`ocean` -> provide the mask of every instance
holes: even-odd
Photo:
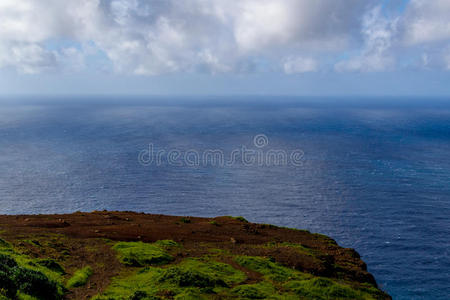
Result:
[[[260,96],[256,97],[67,97],[3,98],[0,103],[0,214],[68,213],[76,211],[109,210],[129,210],[160,214],[204,216],[232,215],[245,217],[250,221],[304,229],[329,235],[342,246],[356,248],[381,287],[397,299],[449,299],[450,288],[450,99],[402,98],[305,98]]]

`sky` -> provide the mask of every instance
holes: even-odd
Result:
[[[450,0],[183,0],[0,0],[0,95],[89,95],[100,94],[139,95],[308,95],[320,96],[345,95],[450,96]]]

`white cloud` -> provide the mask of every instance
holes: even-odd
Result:
[[[444,51],[443,56],[442,54],[444,64],[444,68],[447,70],[450,70],[450,46],[448,46]]]
[[[392,47],[393,39],[396,33],[396,29],[397,19],[390,20],[381,15],[381,6],[376,6],[363,17],[361,33],[364,39],[364,47],[361,54],[346,60],[338,62],[335,67],[337,71],[382,71],[394,68],[395,59],[394,59],[389,51]]]
[[[420,47],[431,54],[427,54],[427,58],[425,66],[428,69],[432,67],[446,70],[450,70],[450,61],[448,53],[448,46],[450,39],[450,0],[412,0],[400,22],[401,36],[401,42],[407,47]]]
[[[285,56],[311,49],[320,52],[331,49],[342,49],[352,38],[350,32],[357,22],[357,17],[363,9],[360,1],[350,0],[351,9],[348,8],[349,0],[336,0],[331,4],[325,0],[318,0],[312,3],[306,0],[248,0],[238,1],[218,0],[214,1],[190,0],[182,2],[173,0],[165,1],[115,1],[102,1],[100,14],[107,25],[92,38],[107,54],[113,62],[118,72],[132,72],[142,74],[155,74],[200,69],[215,72],[226,72],[243,70],[253,56],[260,56],[272,59],[283,60]]]
[[[0,67],[6,67],[13,66],[17,68],[20,73],[33,74],[46,70],[52,69],[55,62],[55,57],[51,52],[47,51],[37,44],[31,43],[23,43],[25,44],[16,43],[2,44],[0,46]]]
[[[331,3],[327,0],[244,0],[240,1],[218,0],[188,0],[184,1],[170,0],[76,0],[71,1],[49,0],[2,0],[0,7],[0,43],[7,49],[12,44],[16,47],[24,47],[35,58],[17,59],[8,52],[1,53],[2,66],[13,66],[22,71],[29,70],[38,71],[39,66],[53,63],[55,68],[64,63],[64,49],[46,49],[45,42],[49,40],[69,39],[79,43],[92,42],[108,56],[117,72],[149,74],[195,70],[206,70],[212,72],[227,72],[245,70],[254,56],[265,57],[269,60],[284,60],[287,56],[307,50],[323,51],[342,49],[353,40],[352,30],[358,23],[358,18],[365,6],[358,0],[336,0]],[[53,55],[58,59],[47,59]],[[43,65],[37,61],[46,61]],[[365,5],[372,0],[365,0]],[[68,57],[68,64],[73,64]]]
[[[410,45],[432,42],[436,42],[450,39],[450,0],[411,0],[402,22],[404,42]]]
[[[397,18],[384,16],[380,7],[373,8],[377,0],[243,0],[237,1],[221,0],[37,0],[0,0],[0,67],[13,67],[20,72],[33,73],[51,70],[77,71],[86,68],[87,57],[100,52],[109,60],[114,71],[120,73],[148,75],[175,72],[250,72],[260,70],[279,70],[280,64],[286,73],[309,72],[316,71],[321,67],[333,66],[340,71],[358,70],[369,71],[380,71],[393,68],[398,55],[393,49],[401,42],[410,45],[450,39],[450,2],[446,0],[411,0],[405,13]],[[338,63],[332,58],[358,52],[358,54]],[[321,58],[327,58],[326,63],[321,62]]]
[[[0,67],[13,67],[23,73],[37,73],[61,68],[65,69],[69,66],[74,66],[73,61],[74,57],[71,48],[49,49],[46,43],[55,39],[65,39],[76,40],[80,37],[85,36],[86,26],[89,22],[89,14],[82,15],[87,12],[86,8],[96,8],[95,1],[84,0],[72,1],[46,0],[42,1],[36,0],[1,0],[0,5]],[[82,53],[78,53],[79,59]]]
[[[308,57],[290,57],[285,61],[283,65],[283,69],[286,74],[293,74],[298,73],[313,72],[318,70],[318,64],[316,60],[312,58]]]

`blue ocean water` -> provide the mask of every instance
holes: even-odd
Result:
[[[299,99],[282,97],[186,98],[106,98],[4,99],[0,101],[0,214],[58,213],[99,210],[131,210],[166,214],[202,216],[241,215],[252,221],[306,229],[332,236],[342,246],[355,248],[362,256],[381,287],[397,299],[449,299],[450,289],[450,101],[445,99]],[[200,164],[196,166],[179,166],[166,163],[142,165],[137,158],[150,144],[157,150],[198,151],[219,150],[226,154],[243,147],[255,148],[253,137],[264,134],[267,140],[263,150],[276,149],[290,152],[300,148],[303,154],[301,165],[271,165],[245,164],[241,161],[226,165]]]

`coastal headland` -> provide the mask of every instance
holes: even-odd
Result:
[[[0,299],[202,299],[392,299],[382,291],[355,250],[341,247],[332,238],[303,230],[278,227],[273,225],[249,223],[245,218],[228,216],[209,218],[158,215],[130,212],[96,211],[91,213],[79,212],[61,215],[0,215]]]

